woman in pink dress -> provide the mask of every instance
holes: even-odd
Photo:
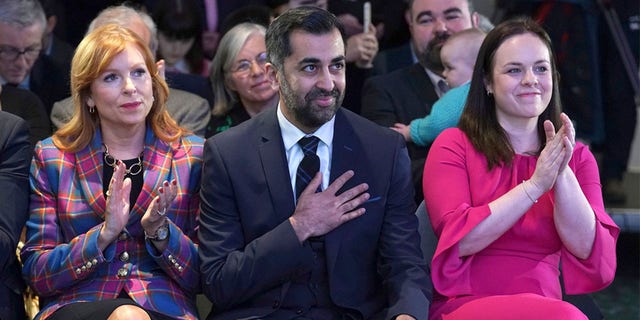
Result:
[[[423,183],[425,200],[431,221],[439,240],[432,262],[434,296],[429,319],[587,319],[578,309],[562,300],[560,272],[566,294],[576,294],[597,291],[609,285],[614,278],[616,267],[615,247],[619,229],[604,210],[597,164],[587,146],[575,141],[575,131],[568,116],[561,111],[557,74],[549,37],[543,29],[530,19],[520,18],[504,22],[488,33],[477,58],[467,103],[457,128],[446,129],[434,142],[425,165]]]

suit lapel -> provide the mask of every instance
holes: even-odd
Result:
[[[103,219],[106,206],[106,200],[103,191],[103,163],[102,159],[103,155],[101,134],[100,130],[97,130],[94,138],[88,147],[76,152],[75,156],[77,165],[76,166],[78,182],[86,200],[93,211]]]
[[[142,217],[156,195],[157,190],[165,180],[170,181],[172,178],[172,157],[181,157],[178,154],[174,155],[170,145],[155,137],[151,128],[147,128],[145,139],[145,148],[143,154],[143,184],[141,192],[135,202],[131,204],[131,208],[130,217],[128,225],[129,231],[134,224]]]
[[[259,135],[258,149],[267,186],[273,205],[273,212],[278,216],[278,222],[288,218],[295,211],[295,204],[293,198],[293,192],[289,175],[288,166],[280,129],[277,119],[276,112],[277,107],[267,111],[264,116],[259,119]]]
[[[330,182],[332,182],[345,172],[349,170],[354,170],[355,174],[338,192],[339,194],[365,181],[366,181],[365,172],[360,169],[363,163],[361,157],[362,153],[362,146],[350,122],[346,116],[343,108],[339,108],[336,117],[334,128],[334,132],[330,178]],[[349,237],[345,237],[344,233],[349,231],[350,223],[347,223],[328,233],[325,237],[327,264],[330,272],[338,259],[339,250],[343,240]]]

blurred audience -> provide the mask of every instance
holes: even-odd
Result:
[[[441,59],[444,69],[442,74],[450,89],[439,99],[435,102],[430,113],[426,117],[412,120],[409,126],[398,122],[391,128],[403,135],[406,141],[413,142],[421,146],[428,146],[444,129],[456,126],[466,102],[473,70],[479,49],[486,34],[478,28],[470,28],[456,33],[447,39],[440,50]]]
[[[265,39],[265,30],[263,26],[251,23],[241,23],[232,28],[223,36],[213,61],[211,73],[211,81],[215,95],[215,103],[213,109],[211,121],[207,129],[206,138],[214,135],[249,119],[264,110],[277,105],[279,99],[278,86],[270,80],[265,71],[265,65],[267,61]]]
[[[199,14],[197,5],[195,0],[160,0],[155,4],[152,16],[157,26],[158,32],[158,47],[157,58],[165,60],[165,70],[194,74],[206,77],[209,76],[210,60],[205,57],[202,46],[202,39],[201,35],[203,31],[202,20]]]
[[[197,135],[204,136],[208,122],[209,123],[211,112],[208,102],[200,96],[181,90],[170,88],[170,93],[168,98],[166,107],[168,112],[181,126],[192,131]],[[89,32],[100,26],[111,23],[123,26],[131,30],[141,37],[149,47],[154,54],[157,47],[157,34],[156,27],[151,17],[144,12],[125,5],[121,5],[108,8],[102,11],[91,23],[89,27]],[[73,115],[74,110],[71,97],[55,103],[51,116],[51,120],[55,127],[59,128],[69,121]],[[164,75],[163,68],[164,64],[163,61],[158,61],[160,76]],[[180,79],[179,78],[171,76],[170,80]],[[178,73],[173,73],[176,75],[183,75]],[[210,87],[206,89],[210,91]]]
[[[230,13],[224,20],[220,29],[221,36],[224,36],[230,29],[239,24],[245,22],[253,23],[264,26],[266,29],[275,17],[273,11],[267,5],[250,5],[238,9]]]
[[[69,95],[69,65],[57,64],[52,57],[42,54],[43,48],[43,41],[47,25],[44,11],[38,0],[0,0],[0,84],[7,84],[19,87],[34,92],[44,104],[48,116],[51,112],[53,103],[64,98]]]
[[[363,88],[362,105],[361,115],[385,127],[391,127],[398,122],[407,125],[413,120],[424,117],[430,113],[432,106],[444,93],[448,88],[445,81],[441,76],[429,68],[428,58],[433,48],[441,46],[448,37],[457,32],[477,26],[478,19],[470,0],[412,0],[406,17],[410,27],[412,44],[419,62],[384,75],[373,76],[366,81]],[[422,199],[422,174],[427,153],[428,147],[419,146],[414,143],[408,143],[408,149],[412,164],[416,200],[418,204]]]
[[[602,76],[604,128],[605,136],[602,143],[594,146],[594,150],[602,154],[600,165],[601,170],[604,198],[608,205],[621,205],[625,203],[627,198],[623,181],[627,168],[637,125],[637,115],[640,104],[640,92],[635,92],[629,77],[630,72],[635,77],[638,84],[638,66],[640,55],[640,7],[636,0],[617,0],[607,2],[601,14],[616,14],[619,18],[620,23],[619,27],[622,32],[617,34],[617,41],[609,25],[605,21],[603,16],[599,26],[599,38],[600,68]],[[629,51],[629,55],[622,55],[616,42],[625,42]],[[625,67],[625,58],[631,70]]]
[[[70,66],[74,51],[74,47],[61,39],[54,33],[58,25],[58,14],[62,9],[60,1],[56,0],[39,0],[45,13],[46,19],[46,23],[45,34],[42,41],[43,54],[51,57],[56,64],[63,66]]]

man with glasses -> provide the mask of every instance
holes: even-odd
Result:
[[[45,55],[41,55],[42,47],[42,40],[45,32],[46,18],[43,9],[38,0],[0,0],[0,83],[18,87],[32,91],[42,100],[48,115],[54,102],[69,95],[69,83],[68,79],[70,66],[59,65]]]

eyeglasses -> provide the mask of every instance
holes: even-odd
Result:
[[[263,69],[267,61],[267,56],[266,52],[260,52],[254,59],[250,60],[243,59],[234,64],[232,68],[232,72],[240,76],[248,76],[251,71],[254,62],[259,66],[259,67]]]
[[[16,60],[22,55],[29,60],[33,60],[37,58],[42,50],[41,48],[37,47],[30,47],[25,49],[21,51],[21,50],[15,47],[7,45],[0,45],[0,60],[12,62]]]

